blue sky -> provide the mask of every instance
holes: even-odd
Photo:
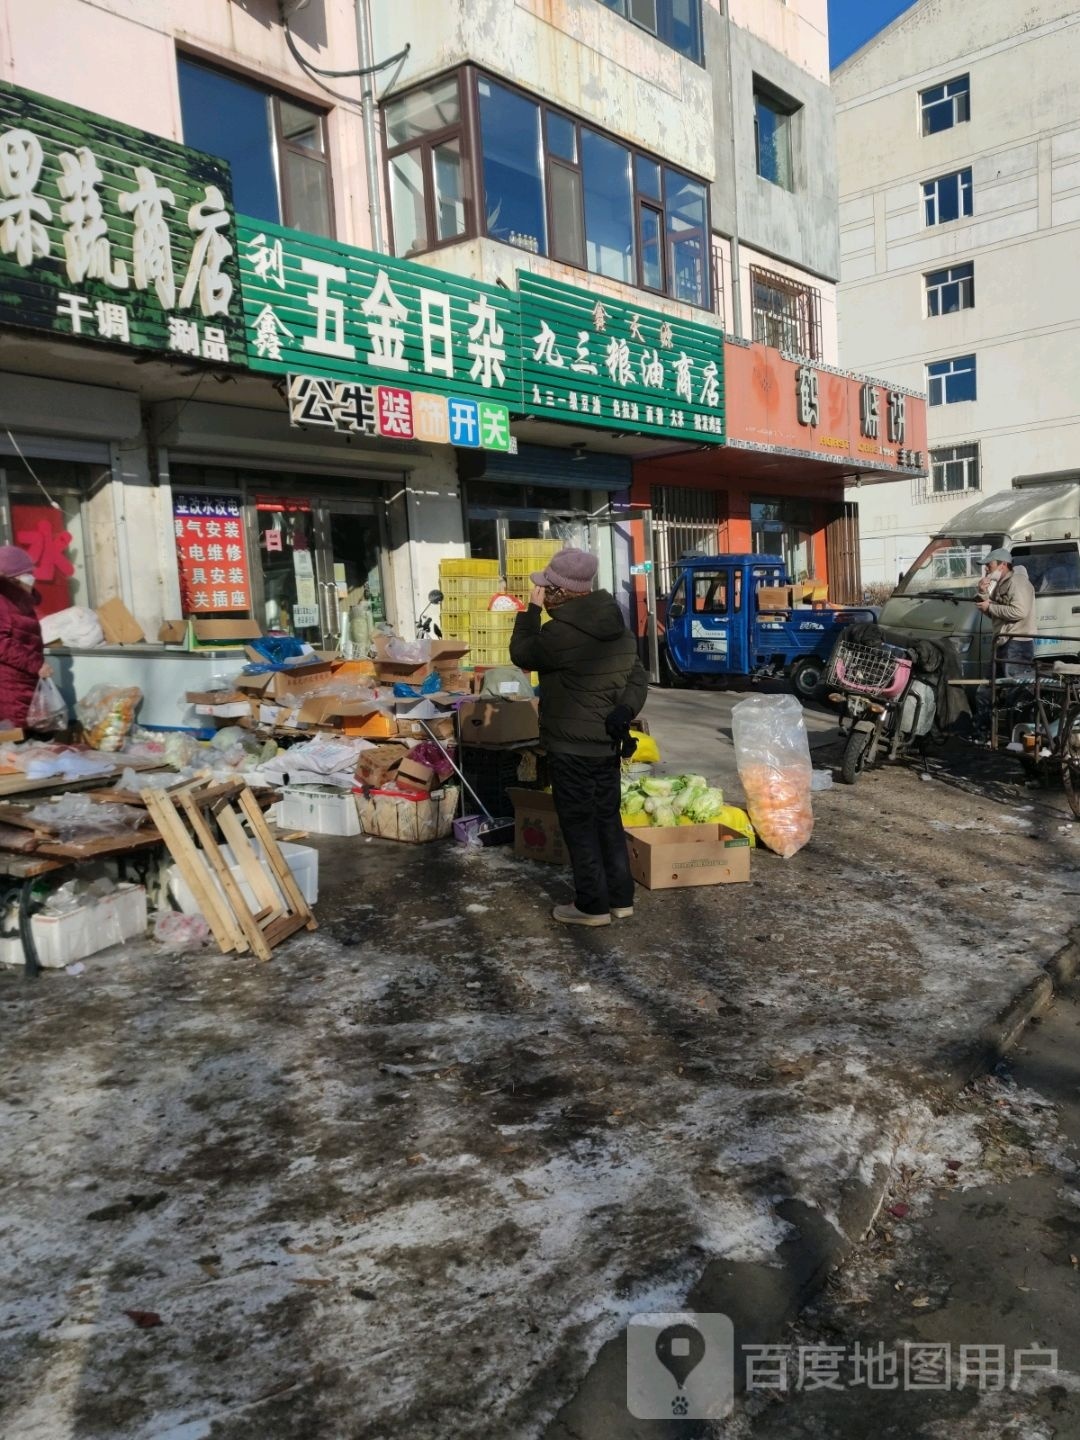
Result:
[[[831,66],[834,68],[910,6],[915,0],[828,0],[830,35]]]

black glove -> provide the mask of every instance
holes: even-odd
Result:
[[[624,705],[617,705],[605,718],[605,728],[621,759],[630,759],[637,749],[637,741],[630,733],[630,727],[634,716],[630,708]]]

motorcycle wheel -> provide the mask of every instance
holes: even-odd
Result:
[[[871,732],[857,730],[852,732],[846,745],[841,765],[841,780],[845,783],[851,785],[855,784],[864,767],[866,754],[872,739]]]
[[[822,686],[825,670],[825,663],[815,657],[807,657],[797,662],[791,669],[789,679],[792,687],[799,699],[805,703],[816,698]]]

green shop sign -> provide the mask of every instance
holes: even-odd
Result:
[[[519,270],[525,410],[536,417],[697,442],[724,443],[723,340],[722,331],[589,292]]]
[[[238,227],[243,296],[250,368],[295,377],[290,386],[292,416],[298,423],[334,423],[334,427],[483,448],[509,449],[509,410],[520,410],[522,394],[519,315],[516,295],[446,272],[239,216]]]
[[[240,298],[230,171],[226,164],[202,153],[6,83],[0,83],[0,322],[96,342],[126,345],[222,364],[247,363]]]

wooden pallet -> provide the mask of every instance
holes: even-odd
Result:
[[[268,960],[274,947],[301,929],[315,930],[318,924],[305,901],[251,790],[240,780],[214,785],[192,785],[169,791],[145,790],[141,797],[184,879],[195,897],[222,953],[251,953]],[[250,908],[218,844],[217,830],[232,852],[236,863],[256,900],[257,909]],[[253,848],[253,838],[261,846],[261,855]]]

